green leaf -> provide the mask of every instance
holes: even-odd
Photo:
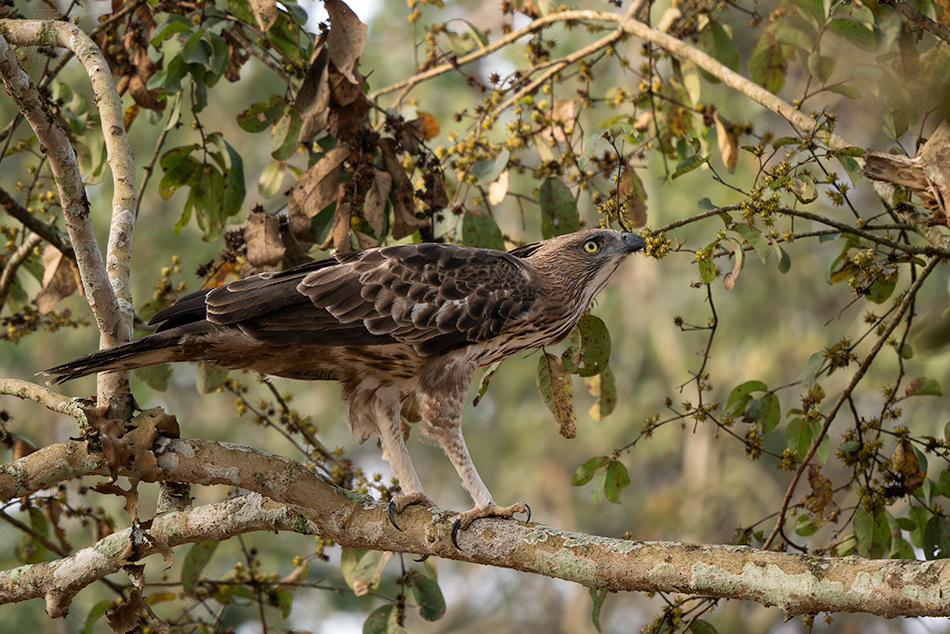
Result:
[[[754,420],[763,435],[774,429],[779,423],[781,416],[781,411],[779,399],[774,393],[768,393],[763,398],[754,400],[747,411],[747,415]]]
[[[801,203],[806,204],[813,202],[817,199],[818,195],[813,179],[807,175],[805,176],[792,178],[789,184],[789,188],[794,195]]]
[[[866,557],[870,552],[873,539],[873,520],[869,514],[860,506],[856,511],[852,524],[855,532],[855,536],[857,543],[857,550],[859,554]]]
[[[716,628],[705,620],[698,619],[691,622],[688,629],[691,634],[718,634]]]
[[[610,334],[604,322],[599,318],[586,312],[578,322],[571,336],[572,345],[563,353],[561,358],[564,369],[568,372],[577,374],[582,377],[591,377],[601,373],[608,366],[611,349]],[[574,332],[576,332],[579,339],[575,339]]]
[[[263,198],[267,199],[272,198],[278,194],[281,190],[284,178],[284,163],[279,161],[272,160],[263,168],[257,182],[258,191]]]
[[[606,456],[600,456],[591,458],[577,468],[572,476],[571,483],[574,486],[580,486],[585,484],[591,480],[596,472],[610,461],[610,458]]]
[[[829,22],[827,26],[827,30],[834,32],[864,51],[874,51],[877,47],[877,40],[873,28],[862,22],[849,17],[837,17]]]
[[[827,16],[827,11],[822,0],[792,0],[792,3],[800,9],[803,16],[813,18],[816,24],[821,25],[824,23]]]
[[[810,448],[812,440],[812,428],[800,418],[796,418],[788,423],[785,430],[786,446],[793,451],[797,451],[800,458],[804,458],[807,454]]]
[[[598,141],[605,136],[606,132],[602,132],[589,138],[588,138],[584,145],[583,153],[578,159],[578,165],[579,169],[584,170],[592,157]]]
[[[219,163],[226,174],[225,181],[225,190],[223,202],[223,215],[222,220],[240,213],[243,209],[243,204],[246,194],[246,190],[244,177],[243,158],[219,133],[208,137],[213,144],[224,150]]]
[[[490,215],[478,210],[466,209],[462,223],[462,243],[467,246],[483,247],[504,250],[505,246],[501,230]]]
[[[595,401],[588,411],[589,415],[596,421],[601,421],[613,411],[617,403],[617,389],[614,375],[609,366],[605,366],[602,372],[594,376],[585,378],[585,384],[590,394],[595,397]]]
[[[910,522],[911,526],[903,529],[910,533],[912,543],[918,548],[923,549],[924,537],[924,533],[928,522],[934,516],[933,512],[928,509],[919,507],[913,507],[908,510],[908,516],[906,519]]]
[[[155,366],[150,366],[133,370],[134,376],[146,383],[150,387],[155,390],[162,392],[166,391],[168,386],[168,381],[172,373],[171,367],[168,363]]]
[[[923,548],[926,559],[931,560],[940,559],[950,557],[950,518],[938,515],[934,515],[928,521],[923,532]]]
[[[287,18],[285,14],[279,14],[278,18],[267,32],[267,38],[289,61],[293,62],[300,58],[305,49],[301,46],[300,37],[300,33],[301,29]]]
[[[822,56],[817,50],[806,57],[806,68],[811,76],[823,84],[827,82],[833,72],[835,67],[835,63],[834,59],[826,56]]]
[[[423,619],[427,621],[434,621],[438,620],[444,616],[446,609],[446,604],[437,581],[430,578],[419,575],[414,575],[411,580],[411,584],[414,596],[419,607],[419,612]]]
[[[790,257],[786,251],[779,245],[775,245],[779,252],[780,256],[778,265],[778,269],[782,274],[786,274],[790,269],[791,262]]]
[[[755,380],[750,380],[734,388],[730,393],[727,399],[725,407],[725,411],[730,412],[735,412],[741,408],[744,409],[750,398],[751,392],[768,391],[767,385],[761,381]]]
[[[942,390],[939,383],[933,379],[925,377],[918,377],[911,381],[905,390],[905,396],[909,397],[914,396],[923,395],[942,396]]]
[[[767,239],[759,230],[749,225],[740,223],[735,226],[735,230],[751,245],[761,261],[764,263],[771,252],[771,248]]]
[[[163,200],[169,200],[180,187],[192,185],[197,179],[202,169],[202,164],[189,154],[199,147],[197,143],[187,146],[176,147],[166,152],[161,158],[159,163],[165,173],[159,184],[159,193]]]
[[[707,259],[698,262],[698,267],[700,274],[701,282],[705,284],[709,284],[719,275],[719,271],[715,264]]]
[[[283,619],[289,618],[292,610],[294,594],[290,589],[283,589],[278,591],[276,596],[277,602],[277,607]]]
[[[606,479],[605,477],[604,495],[608,501],[616,504],[620,504],[620,494],[623,489],[630,484],[630,480],[627,469],[621,462],[614,460],[609,463],[605,471]]]
[[[938,487],[942,496],[950,498],[950,467],[941,471],[938,478]]]
[[[500,365],[501,361],[491,364],[486,368],[479,385],[476,396],[473,400],[473,407],[477,406],[487,391],[491,378]]]
[[[774,149],[790,145],[797,145],[801,144],[803,140],[801,137],[793,136],[784,136],[776,139],[771,143]]]
[[[591,499],[594,504],[600,504],[604,498],[604,490],[606,485],[607,475],[606,470],[602,470],[594,480],[591,491]]]
[[[336,207],[336,200],[311,219],[310,227],[311,231],[315,238],[315,242],[320,243],[324,241],[329,233],[335,213]]]
[[[369,614],[364,622],[362,630],[363,634],[388,634],[390,618],[396,607],[391,604],[385,604],[375,609]]]
[[[711,159],[712,154],[702,157],[697,155],[691,156],[679,162],[671,176],[671,180],[674,180],[700,167]]]
[[[113,601],[109,600],[104,600],[93,605],[86,617],[83,629],[82,628],[81,634],[92,634],[94,631],[94,626],[97,621],[110,610],[113,608]]]
[[[862,176],[861,167],[853,157],[845,155],[837,157],[839,162],[845,170],[848,175],[852,185],[857,185],[861,180]]]
[[[198,584],[202,572],[214,554],[219,544],[218,540],[208,540],[195,544],[188,552],[182,566],[181,578],[182,588],[184,592],[189,593],[195,590]]]
[[[228,369],[205,362],[196,362],[196,389],[197,393],[203,395],[217,392],[224,384],[228,380],[230,373]]]
[[[796,520],[796,534],[803,536],[808,536],[813,534],[819,530],[819,528],[808,515],[800,515]]]
[[[510,156],[509,150],[503,149],[495,159],[483,159],[476,162],[472,167],[470,173],[477,178],[480,183],[487,185],[497,180],[502,173],[507,169]]]
[[[777,42],[781,44],[795,47],[807,52],[814,50],[817,39],[817,32],[812,28],[807,32],[798,28],[786,26],[777,30],[776,35]],[[808,23],[800,23],[804,26]]]
[[[157,27],[153,32],[150,42],[153,47],[159,48],[162,43],[176,33],[191,32],[194,27],[191,21],[183,16],[175,15],[167,15],[166,21]]]
[[[812,354],[809,358],[799,377],[799,379],[807,389],[811,389],[816,384],[818,375],[824,363],[824,354],[821,350]]]
[[[830,438],[826,433],[822,438],[814,454],[814,459],[820,464],[826,464],[827,462],[830,451]],[[820,424],[816,422],[813,425],[812,434],[814,438],[820,431]]]
[[[490,43],[489,38],[479,29],[473,24],[467,20],[463,19],[461,20],[466,23],[475,39],[478,43],[480,48],[485,49]]]
[[[14,550],[14,555],[19,562],[25,564],[34,564],[42,562],[44,560],[48,550],[42,542],[34,538],[28,533],[24,533]],[[46,519],[42,512],[38,509],[33,507],[29,507],[28,512],[30,520],[30,527],[36,535],[44,538],[48,536],[48,524]]]
[[[554,178],[547,178],[541,185],[539,192],[542,226],[542,238],[547,239],[557,236],[578,231],[580,220],[576,201],[567,186],[559,180]]]
[[[253,133],[262,131],[269,128],[285,111],[287,104],[285,100],[276,95],[271,95],[270,99],[265,102],[259,102],[254,104],[237,115],[237,121],[240,127],[245,130]]]
[[[589,590],[592,602],[591,617],[591,621],[598,633],[602,631],[600,620],[600,614],[605,600],[609,592],[606,588],[591,588]]]
[[[847,98],[856,100],[862,98],[863,94],[858,87],[842,84],[838,84],[826,88],[827,91],[842,95]]]
[[[909,123],[907,116],[902,110],[894,110],[884,110],[883,115],[884,121],[884,125],[883,129],[888,136],[896,140],[908,131]]]
[[[753,47],[749,64],[749,70],[753,81],[775,94],[779,91],[784,84],[787,72],[787,60],[782,46],[777,40],[775,35],[777,28],[781,28],[778,22],[766,28],[760,35]]]
[[[341,557],[341,570],[347,584],[354,592],[357,597],[362,596],[377,588],[386,564],[392,555],[392,552],[344,548]]]
[[[271,156],[276,160],[283,161],[289,159],[297,150],[300,146],[300,134],[303,123],[301,118],[295,109],[278,121],[275,127],[272,147],[274,148]]]
[[[738,71],[741,64],[741,55],[730,34],[719,22],[710,20],[697,35],[697,47],[733,71]],[[713,83],[719,83],[718,79],[702,70],[703,78]]]
[[[207,31],[204,29],[199,29],[190,36],[180,51],[180,55],[184,62],[188,64],[195,64],[203,66],[210,70],[212,49],[211,44],[204,37]]]

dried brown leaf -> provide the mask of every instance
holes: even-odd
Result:
[[[276,0],[249,0],[251,8],[258,26],[264,32],[268,31],[276,21],[278,16],[278,9],[276,4]]]
[[[415,207],[414,188],[405,170],[395,154],[395,141],[389,138],[382,138],[379,143],[379,147],[382,153],[384,167],[392,179],[392,184],[389,194],[389,199],[392,204],[394,217],[391,233],[397,239],[410,235],[419,229],[428,225],[428,220],[415,216],[414,211]]]
[[[622,173],[618,187],[621,203],[625,205],[627,218],[633,227],[643,227],[647,221],[647,195],[641,179],[629,165]]]
[[[42,281],[42,289],[33,300],[39,312],[44,315],[55,309],[62,299],[74,293],[78,287],[76,279],[77,273],[72,262],[53,246],[47,245],[43,252],[42,259],[44,267],[44,273]]]
[[[244,230],[244,237],[247,248],[247,260],[250,265],[259,269],[273,269],[282,261],[286,249],[280,235],[280,221],[276,216],[257,211],[252,211],[249,216],[247,225]]]
[[[890,466],[892,471],[903,476],[904,487],[907,492],[913,492],[923,484],[926,474],[921,468],[919,460],[915,449],[908,439],[902,437],[898,442],[890,457]]]
[[[377,243],[383,234],[386,220],[385,215],[386,201],[389,196],[392,187],[393,179],[386,171],[374,170],[374,183],[366,193],[363,208],[363,217],[373,230],[375,234]]]
[[[329,57],[326,47],[321,46],[315,50],[315,54],[301,84],[294,102],[295,107],[302,120],[300,139],[301,143],[308,143],[328,126],[330,94],[328,61]]]
[[[544,142],[549,142],[553,139],[555,143],[566,143],[573,130],[576,116],[574,102],[570,100],[561,100],[554,103],[551,114],[552,123],[538,134]]]
[[[348,79],[351,84],[362,85],[362,77],[355,72],[358,61],[366,42],[367,25],[363,24],[346,3],[341,0],[326,0],[325,7],[329,15],[331,26],[327,39],[330,59],[339,71]]]
[[[510,182],[509,170],[506,169],[496,180],[489,185],[488,192],[488,202],[493,206],[500,204],[506,196],[509,188],[509,180]]]
[[[721,117],[717,111],[714,116],[717,134],[718,148],[724,165],[730,173],[734,172],[738,158],[738,136],[733,130],[732,124],[727,120]]]
[[[329,151],[318,161],[304,172],[290,191],[288,197],[288,213],[291,231],[296,238],[306,244],[314,241],[310,226],[313,217],[340,197],[340,178],[343,162],[349,154],[349,149],[342,147],[337,147]]]

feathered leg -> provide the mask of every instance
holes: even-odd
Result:
[[[516,513],[524,513],[530,518],[530,509],[523,501],[506,507],[497,506],[488,489],[478,474],[461,432],[461,417],[467,390],[458,386],[452,393],[440,391],[438,396],[421,392],[422,420],[422,431],[424,436],[437,442],[455,467],[462,481],[463,486],[470,494],[475,504],[474,508],[459,514],[452,528],[452,541],[458,548],[457,537],[458,531],[466,529],[475,519],[486,517],[501,517],[510,518]]]
[[[406,394],[394,388],[380,388],[380,389],[348,399],[349,407],[348,421],[354,433],[361,442],[373,435],[377,436],[394,475],[399,481],[402,494],[393,496],[388,510],[390,522],[399,530],[394,514],[400,512],[412,504],[433,505],[423,491],[421,482],[415,471],[401,433],[400,416],[401,404]]]

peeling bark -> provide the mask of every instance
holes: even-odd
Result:
[[[633,541],[569,532],[547,526],[500,519],[481,519],[459,535],[460,551],[449,538],[456,512],[436,508],[408,507],[400,516],[401,531],[390,525],[386,504],[339,488],[299,463],[250,447],[201,440],[160,438],[153,449],[166,481],[230,485],[260,493],[155,518],[135,551],[135,561],[178,545],[228,537],[251,531],[281,530],[320,535],[346,547],[396,551],[509,568],[614,591],[662,591],[746,600],[781,608],[788,616],[821,612],[861,612],[884,616],[950,616],[950,560],[931,561],[820,557],[735,546]],[[62,616],[78,590],[134,561],[121,558],[129,543],[130,531],[123,531],[60,561],[25,566],[0,573],[0,604],[45,597],[50,616]],[[0,495],[5,501],[80,475],[108,475],[109,468],[102,456],[89,453],[84,443],[71,442],[46,447],[13,463],[0,466]],[[141,477],[133,465],[126,465],[119,473]]]

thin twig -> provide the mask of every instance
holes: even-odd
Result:
[[[821,429],[812,442],[808,452],[803,458],[787,490],[774,528],[761,548],[768,549],[782,530],[786,515],[797,485],[842,406],[846,403],[886,343],[893,332],[902,321],[905,314],[913,304],[917,294],[926,279],[944,259],[939,257],[932,257],[905,294],[901,303],[889,324],[884,330],[833,406],[827,415]]]

